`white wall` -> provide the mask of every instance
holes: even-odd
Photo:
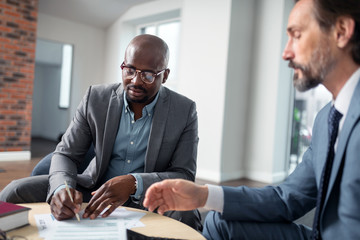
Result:
[[[262,0],[256,2],[256,23],[254,43],[254,54],[252,74],[252,84],[250,92],[250,99],[251,104],[248,124],[246,162],[245,166],[246,176],[253,179],[265,182],[277,182],[283,180],[286,175],[285,166],[289,155],[285,156],[287,149],[286,143],[289,129],[287,124],[278,125],[279,121],[283,123],[288,122],[289,105],[292,101],[289,94],[292,82],[289,68],[280,68],[280,64],[286,63],[281,59],[283,44],[283,37],[286,29],[287,15],[288,9],[285,9],[285,1],[270,1]],[[285,79],[280,77],[285,71],[288,75]],[[280,98],[277,96],[285,96],[290,98]],[[282,151],[282,156],[276,151]]]
[[[291,82],[290,73],[282,62],[281,57],[289,3],[284,0],[271,1],[261,0],[195,0],[170,1],[159,0],[133,7],[106,31],[106,82],[120,81],[121,75],[118,67],[123,59],[125,47],[135,34],[135,25],[145,19],[148,20],[157,15],[177,9],[181,9],[181,32],[178,77],[178,91],[196,101],[199,120],[199,144],[197,177],[211,181],[218,182],[244,177],[266,182],[274,182],[282,180],[286,174],[288,126],[291,106]],[[279,97],[280,93],[285,95]]]
[[[225,98],[227,74],[227,65],[229,46],[229,37],[231,10],[231,0],[218,1],[196,0],[198,1],[185,0],[182,10],[182,15],[181,19],[182,29],[179,62],[179,91],[196,102],[199,121],[199,135],[198,164],[197,177],[214,181],[219,181],[222,175],[221,168],[221,162],[224,118]]]
[[[37,37],[73,45],[73,66],[70,101],[70,112],[67,124],[69,124],[74,114],[76,109],[89,85],[100,83],[104,81],[104,55],[105,35],[105,31],[99,28],[77,23],[44,14],[39,12],[38,16]]]
[[[249,89],[251,85],[251,71],[253,64],[253,39],[254,37],[253,30],[256,26],[254,21],[256,16],[255,1],[251,0],[245,0],[241,1],[232,1],[231,12],[230,34],[228,55],[225,103],[222,143],[221,161],[221,176],[218,181],[225,181],[233,179],[237,179],[245,176],[246,172],[244,167],[246,160],[245,156],[246,152],[246,147],[247,138],[246,138],[248,119],[248,114],[251,102],[249,100]]]
[[[292,81],[293,77],[293,72],[288,66],[288,62],[280,59],[277,88],[276,105],[275,133],[273,141],[274,141],[273,156],[273,171],[271,182],[278,182],[283,180],[288,174],[290,162],[289,162],[291,139],[291,132],[293,116],[294,90]],[[287,23],[288,16],[294,5],[294,1],[283,1],[283,20],[281,30],[281,48],[278,56],[282,55],[283,50],[285,47],[288,40],[288,37],[286,33]]]
[[[136,25],[177,11],[181,11],[181,32],[178,77],[178,91],[196,101],[199,119],[199,133],[198,170],[197,177],[216,182],[226,181],[235,178],[244,177],[267,182],[275,182],[283,179],[287,159],[289,114],[291,107],[291,83],[290,72],[281,58],[287,15],[290,8],[286,0],[269,1],[265,0],[159,0],[136,6],[130,9],[105,31],[95,28],[59,19],[39,13],[38,37],[74,44],[73,86],[71,97],[72,114],[89,84],[121,81],[120,65],[123,60],[125,48],[136,33]]]

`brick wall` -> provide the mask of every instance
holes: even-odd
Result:
[[[1,152],[26,151],[30,151],[31,137],[32,101],[35,60],[37,17],[38,0],[0,0],[0,158],[2,157]]]

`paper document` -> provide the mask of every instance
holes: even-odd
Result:
[[[145,226],[140,220],[141,217],[145,215],[145,213],[130,211],[123,208],[117,208],[111,215],[106,218],[99,217],[93,220],[81,218],[80,222],[75,219],[58,221],[50,214],[38,214],[34,216],[36,221],[40,237],[41,237],[47,240],[67,240],[71,239],[78,240],[92,239],[101,240],[120,240],[126,239],[126,228],[141,227]],[[79,215],[82,216],[83,212]]]
[[[139,220],[147,213],[133,211],[129,211],[124,208],[116,208],[108,218],[124,219],[125,228],[130,229],[134,227],[142,227],[146,226]]]

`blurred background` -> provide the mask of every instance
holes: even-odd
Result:
[[[286,29],[288,15],[293,6],[293,1],[279,0],[76,0],[0,0],[0,169],[11,171],[23,166],[28,172],[41,157],[52,151],[69,124],[81,99],[89,85],[122,81],[120,65],[123,60],[125,47],[134,36],[143,33],[158,35],[166,41],[170,48],[170,75],[166,86],[196,101],[199,120],[199,141],[197,179],[209,182],[220,183],[241,179],[273,184],[280,182],[296,167],[310,142],[312,125],[316,114],[332,97],[322,86],[305,93],[297,93],[292,86],[292,72],[281,58],[282,52],[287,40]]]

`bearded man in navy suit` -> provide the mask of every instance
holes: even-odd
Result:
[[[360,0],[298,0],[290,14],[287,28],[288,42],[283,53],[283,59],[289,61],[289,67],[294,69],[294,85],[301,92],[322,84],[331,92],[333,100],[318,113],[314,124],[312,141],[301,162],[290,176],[280,185],[255,189],[242,186],[238,187],[202,186],[183,180],[168,180],[152,185],[147,191],[144,203],[151,210],[158,208],[159,214],[171,210],[186,210],[204,207],[214,210],[208,214],[205,221],[203,234],[208,239],[360,239],[360,176],[359,172],[360,166],[360,6]],[[308,212],[317,206],[313,229],[293,222]],[[329,114],[332,120],[336,118],[339,122],[335,125],[328,123]],[[334,134],[328,134],[328,129],[334,130]]]

